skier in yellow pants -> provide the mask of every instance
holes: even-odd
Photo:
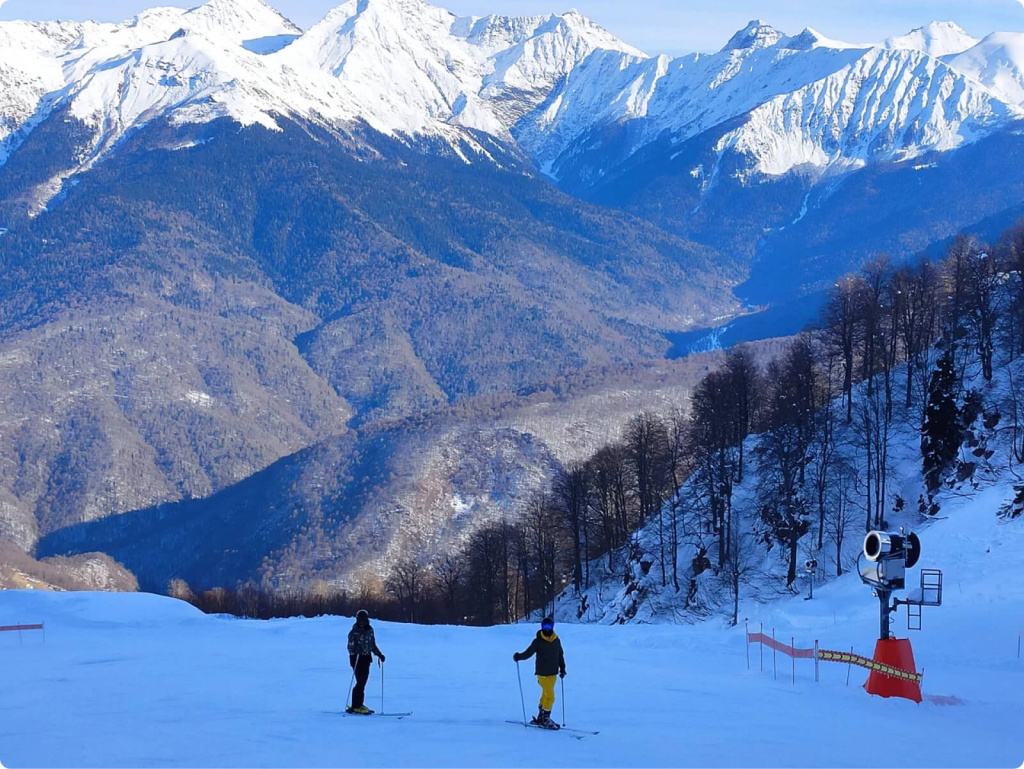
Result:
[[[540,630],[526,651],[514,653],[513,658],[517,663],[536,655],[535,672],[541,691],[538,714],[530,722],[543,728],[558,729],[558,724],[549,717],[555,701],[555,689],[556,677],[564,677],[566,673],[564,655],[560,639],[554,632],[554,619],[546,616],[542,621]]]

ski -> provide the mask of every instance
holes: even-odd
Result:
[[[402,718],[413,715],[411,711],[407,712],[391,713],[373,713],[367,714],[355,713],[351,713],[344,711],[324,711],[324,714],[359,717],[375,717],[373,716]]]
[[[403,718],[412,715],[411,710],[410,712],[388,713],[374,713],[368,714],[346,713],[342,715],[351,716],[366,716],[375,717],[373,716]]]
[[[537,724],[529,723],[524,724],[522,721],[508,720],[507,723],[516,724],[522,726],[526,726],[530,728],[535,728],[547,731],[563,731],[571,733],[574,735],[598,735],[600,731],[584,730],[561,726],[557,729],[548,729]]]

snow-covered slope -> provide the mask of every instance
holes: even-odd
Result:
[[[510,125],[546,97],[556,83],[597,49],[610,49],[634,57],[644,56],[577,13],[530,17],[459,17],[421,0],[349,0],[304,34],[261,0],[211,0],[189,12],[173,8],[153,8],[122,24],[65,24],[13,22],[0,23],[0,38],[11,61],[0,59],[0,80],[9,85],[0,101],[0,152],[15,149],[26,130],[63,107],[96,132],[84,167],[114,146],[125,132],[157,118],[179,123],[202,123],[228,116],[244,125],[258,123],[273,129],[283,115],[334,125],[361,121],[386,134],[441,136],[453,144],[475,141],[465,128],[511,142]]]
[[[1018,105],[1024,105],[1024,33],[993,33],[975,46],[957,55],[947,57],[943,60],[952,68],[967,75],[981,83],[1007,102]]]
[[[934,57],[939,57],[957,54],[977,45],[979,41],[971,36],[957,24],[950,22],[934,22],[923,27],[916,29],[905,35],[892,37],[885,41],[885,47],[890,49],[919,51]]]
[[[332,11],[281,56],[296,68],[312,63],[347,84],[361,118],[383,131],[430,132],[431,124],[446,123],[481,130],[503,139],[510,139],[509,128],[514,119],[545,98],[555,83],[596,49],[616,50],[632,56],[643,56],[577,13],[520,18],[494,16],[483,18],[459,17],[420,0],[350,0]]]
[[[978,139],[1024,115],[1000,93],[918,48],[949,49],[971,42],[951,34],[945,39],[936,31],[898,45],[864,47],[831,40],[810,29],[791,37],[755,20],[716,54],[630,62],[613,55],[594,56],[576,70],[546,109],[518,129],[517,136],[553,175],[582,148],[593,148],[589,136],[602,125],[628,126],[632,144],[623,151],[626,156],[658,137],[668,136],[678,144],[720,125],[741,119],[743,124],[720,140],[718,151],[736,150],[751,158],[750,169],[775,176],[806,165],[820,170],[833,166],[856,166],[872,159],[908,159],[932,150],[945,151]]]
[[[916,51],[886,51],[871,49],[851,64],[791,93],[777,96],[751,111],[745,125],[723,137],[718,149],[731,148],[757,160],[753,170],[769,175],[781,175],[800,166],[821,169],[848,166],[857,167],[873,160],[902,160],[915,158],[927,152],[951,150],[982,137],[1024,115],[933,58]]]
[[[270,50],[302,32],[262,0],[212,0],[191,10],[164,7],[148,9],[122,24],[0,21],[0,164],[17,147],[24,134],[57,109],[65,107],[97,131],[92,152],[84,153],[89,162],[130,128],[157,117],[172,116],[184,120],[208,120],[227,115],[245,123],[268,122],[270,112],[301,111],[308,93],[304,78],[288,78],[278,70],[277,84],[285,80],[286,88],[268,86],[266,69],[247,50]],[[318,107],[332,97],[328,86],[323,97],[317,97]],[[209,102],[209,109],[196,109],[200,100]]]

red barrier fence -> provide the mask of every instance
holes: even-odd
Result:
[[[756,633],[748,633],[747,638],[747,643],[761,643],[775,650],[786,654],[790,657],[812,659],[814,658],[814,648],[803,649],[799,649],[775,640],[775,639],[760,632]]]
[[[28,625],[18,625],[0,626],[0,632],[9,631],[40,630],[44,630],[44,624],[30,624]]]
[[[749,645],[754,642],[773,650],[773,675],[777,676],[777,667],[774,652],[780,652],[792,658],[793,681],[795,682],[795,659],[813,659],[815,664],[815,682],[819,680],[818,667],[819,661],[835,662],[862,667],[889,677],[918,684],[922,681],[923,675],[915,672],[906,670],[855,654],[851,651],[847,652],[820,649],[816,639],[813,648],[796,648],[794,638],[789,645],[776,639],[774,628],[769,636],[764,633],[762,624],[759,632],[751,633],[748,628],[746,632],[747,648],[747,664],[749,670]],[[763,652],[760,659],[761,668],[763,671]]]

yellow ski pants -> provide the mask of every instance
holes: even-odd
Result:
[[[557,676],[539,676],[538,674],[537,678],[542,690],[539,706],[543,709],[549,711],[551,710],[555,701],[555,685]]]

